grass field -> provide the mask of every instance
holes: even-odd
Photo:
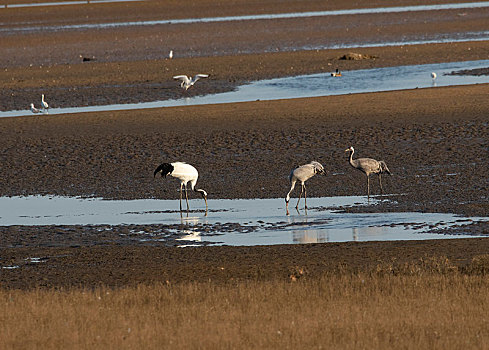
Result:
[[[379,349],[478,349],[489,348],[489,256],[477,256],[468,267],[462,270],[452,265],[447,258],[423,259],[416,263],[394,268],[390,265],[379,265],[375,269],[358,273],[338,270],[320,278],[308,278],[307,271],[299,267],[291,273],[287,280],[265,281],[238,281],[227,284],[195,283],[144,285],[130,288],[112,289],[101,287],[94,290],[73,289],[69,290],[0,290],[0,349],[166,349],[290,348]]]

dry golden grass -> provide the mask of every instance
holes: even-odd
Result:
[[[244,281],[226,285],[207,283],[164,284],[121,289],[69,290],[0,291],[0,349],[166,349],[288,348],[297,349],[330,348],[339,349],[478,349],[489,348],[489,276],[479,268],[489,262],[487,255],[475,259],[472,265],[462,272],[445,259],[426,259],[418,263],[394,268],[388,264],[362,273],[335,272],[317,279],[309,279],[305,270],[299,267],[292,272],[288,281]]]

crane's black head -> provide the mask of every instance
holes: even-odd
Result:
[[[164,164],[161,164],[155,169],[154,174],[154,178],[158,172],[161,172],[161,176],[164,177],[165,177],[172,172],[173,172],[174,168],[171,164],[167,163],[162,163]]]

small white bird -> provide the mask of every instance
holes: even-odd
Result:
[[[30,104],[30,109],[32,113],[40,113],[41,111],[35,107],[33,103]]]
[[[170,59],[174,58],[173,57],[173,50],[170,50],[168,57]]]
[[[431,73],[431,77],[434,81],[437,77],[437,76],[435,72],[433,72]]]
[[[187,185],[190,181],[191,190],[200,193],[205,202],[207,213],[207,192],[202,189],[196,189],[195,186],[197,182],[198,178],[198,172],[196,168],[189,164],[182,162],[176,162],[172,163],[164,163],[160,165],[155,169],[154,174],[154,178],[157,173],[161,173],[162,178],[168,175],[176,178],[180,180],[180,211],[182,211],[182,197],[183,187],[185,187],[185,191],[187,207],[187,212],[189,209],[188,196],[187,189]]]
[[[192,86],[200,79],[202,78],[206,78],[210,75],[204,74],[197,74],[192,78],[185,75],[178,75],[173,77],[173,79],[178,79],[182,81],[180,85],[186,91]]]
[[[41,108],[43,109],[45,113],[48,113],[49,106],[47,102],[44,99],[44,94],[42,94]]]
[[[288,208],[288,204],[290,200],[290,194],[294,189],[297,181],[301,181],[301,191],[296,207],[298,210],[299,203],[303,193],[304,193],[305,210],[307,207],[307,199],[305,182],[312,177],[317,174],[325,175],[325,171],[323,166],[319,162],[315,161],[311,161],[310,163],[298,167],[292,170],[289,176],[289,180],[291,184],[291,187],[285,198],[286,204],[287,216],[289,213]]]

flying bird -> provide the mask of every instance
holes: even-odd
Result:
[[[206,78],[210,75],[204,74],[197,74],[192,78],[185,75],[178,75],[173,77],[173,79],[178,79],[182,81],[180,85],[186,91],[192,86],[200,79],[202,78]]]
[[[32,113],[40,113],[41,111],[37,108],[35,107],[33,103],[30,104],[30,109]]]
[[[351,166],[361,171],[366,174],[367,178],[367,185],[368,199],[369,197],[369,178],[370,174],[378,174],[381,193],[383,193],[381,178],[381,173],[386,173],[392,175],[385,162],[383,161],[378,161],[374,159],[368,158],[359,158],[354,160],[353,158],[354,150],[353,146],[349,148],[344,151],[346,152],[350,152],[349,158],[349,162]]]
[[[48,113],[48,109],[49,107],[48,103],[44,100],[44,94],[42,94],[41,108],[43,109],[45,113]]]
[[[200,193],[205,202],[207,213],[207,192],[202,189],[196,189],[195,186],[197,182],[198,178],[198,172],[196,168],[189,164],[182,162],[175,162],[173,163],[162,163],[155,169],[154,174],[154,178],[157,173],[161,173],[162,178],[168,175],[176,178],[180,180],[180,211],[182,211],[182,196],[183,188],[185,188],[185,194],[187,206],[187,211],[189,211],[188,195],[187,190],[187,186],[190,182],[190,188],[194,191]]]
[[[294,189],[297,181],[301,181],[301,192],[299,198],[297,202],[296,209],[298,209],[299,203],[303,193],[304,193],[305,210],[307,207],[307,199],[305,182],[312,177],[317,174],[325,175],[324,167],[320,163],[316,161],[311,161],[310,163],[298,167],[292,170],[289,176],[289,180],[291,185],[290,189],[285,198],[287,214],[288,214],[288,206],[290,199],[290,194]]]

